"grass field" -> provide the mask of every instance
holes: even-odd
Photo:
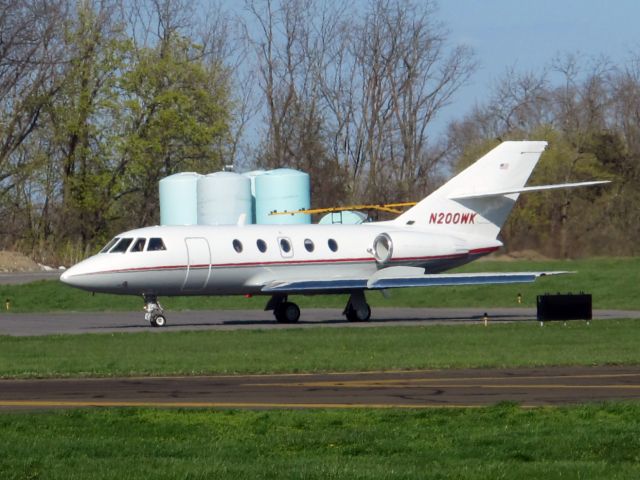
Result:
[[[367,479],[372,478],[397,479],[488,479],[637,479],[640,475],[640,404],[618,404],[525,410],[507,404],[481,409],[410,411],[378,410],[333,411],[319,410],[295,411],[246,411],[111,409],[31,414],[0,414],[0,479],[55,479],[88,478],[96,479],[155,478]]]
[[[367,478],[556,479],[637,479],[640,475],[640,403],[615,403],[555,408],[522,409],[509,403],[480,409],[378,410],[228,411],[112,408],[30,413],[0,413],[0,479],[135,478],[263,478],[352,479]],[[640,331],[637,320],[610,320],[540,326],[532,321],[508,324],[413,327],[184,332],[25,337],[0,337],[0,377],[10,378],[285,372],[309,372],[464,367],[627,364],[640,366]],[[483,307],[516,306],[516,295],[521,292],[525,306],[534,306],[537,293],[590,291],[596,308],[640,309],[639,283],[640,258],[626,259],[597,259],[569,262],[478,262],[467,267],[467,271],[577,270],[577,275],[545,279],[525,285],[394,290],[391,300],[370,293],[372,306],[456,306]],[[88,294],[51,281],[20,286],[0,286],[0,298],[11,298],[12,311],[62,311],[137,310],[141,299]],[[163,298],[166,309],[263,308],[264,298]],[[301,297],[300,306],[343,306],[343,297]]]
[[[601,320],[587,325],[581,321],[564,326],[560,323],[549,323],[542,328],[535,322],[483,325],[474,325],[359,328],[325,328],[278,330],[273,329],[257,330],[178,332],[157,334],[152,332],[31,337],[0,337],[0,377],[128,376],[133,375],[169,375],[351,371],[461,367],[498,367],[564,365],[640,364],[640,328],[635,320]]]
[[[544,278],[530,284],[442,287],[392,290],[390,298],[385,298],[378,292],[368,292],[368,299],[373,307],[392,307],[396,306],[417,307],[534,307],[537,295],[545,293],[589,292],[593,294],[594,308],[640,309],[640,296],[637,289],[640,284],[640,257],[627,258],[602,258],[579,260],[535,262],[529,261],[483,261],[472,263],[457,271],[477,272],[486,271],[520,271],[563,270],[576,271],[576,274]],[[72,288],[56,281],[42,281],[24,285],[0,285],[0,299],[11,299],[11,312],[100,311],[128,311],[142,309],[142,299],[135,297],[99,294],[95,295]],[[163,306],[169,310],[208,309],[239,309],[264,308],[266,297],[247,298],[237,296],[233,297],[177,297],[161,299]],[[328,296],[292,297],[302,308],[317,307],[343,307],[346,301],[346,295]],[[518,292],[522,295],[523,304],[517,304]]]

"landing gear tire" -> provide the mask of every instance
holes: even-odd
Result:
[[[282,302],[274,311],[275,316],[278,323],[287,323],[289,324],[298,322],[300,315],[300,310],[296,303],[289,302]]]
[[[365,304],[359,308],[355,308],[351,306],[347,310],[346,315],[348,322],[365,322],[369,320],[371,316],[371,310],[369,304]]]
[[[162,327],[166,326],[167,321],[165,316],[164,316],[162,307],[158,301],[156,295],[143,295],[145,306],[144,305],[145,316],[145,320],[149,322],[152,327]]]
[[[162,315],[157,315],[152,317],[150,322],[151,326],[156,327],[162,327],[166,326],[166,318]]]

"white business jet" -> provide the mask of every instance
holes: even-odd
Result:
[[[566,272],[472,273],[445,274],[441,273],[495,251],[503,245],[497,237],[520,193],[607,183],[602,181],[528,187],[524,186],[547,143],[541,141],[512,141],[503,143],[394,220],[356,225],[297,225],[155,226],[128,231],[115,237],[97,254],[68,269],[60,278],[64,283],[93,292],[140,295],[145,299],[145,319],[153,326],[165,326],[166,318],[158,301],[158,296],[256,294],[270,296],[265,310],[273,310],[277,322],[296,323],[300,315],[300,308],[287,298],[293,294],[350,294],[344,312],[349,321],[368,321],[372,312],[365,298],[365,291],[405,287],[532,282],[539,276]]]

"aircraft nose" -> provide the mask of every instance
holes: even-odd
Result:
[[[99,259],[89,258],[69,268],[60,275],[60,281],[70,286],[93,292],[97,291],[102,292],[113,287],[114,281],[109,274],[103,272],[104,266],[101,264]],[[118,286],[118,281],[114,283]]]
[[[72,279],[73,275],[72,271],[73,269],[74,268],[69,268],[63,272],[59,278],[61,282],[65,283],[66,284],[73,285]]]
[[[77,264],[65,270],[59,277],[60,281],[68,285],[81,288],[84,286],[85,281],[83,273],[85,269],[82,261],[81,264]]]

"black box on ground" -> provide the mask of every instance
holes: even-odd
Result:
[[[541,321],[564,320],[592,320],[592,294],[580,294],[557,294],[553,295],[547,294],[537,296],[537,319]]]

